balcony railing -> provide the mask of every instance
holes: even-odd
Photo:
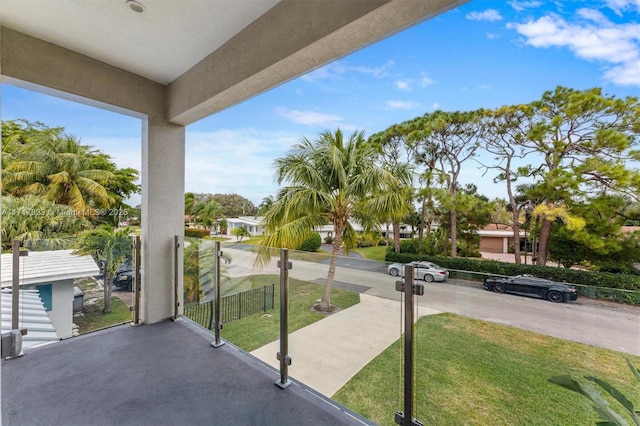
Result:
[[[600,378],[633,398],[634,380],[626,364],[627,359],[640,367],[640,314],[638,307],[580,296],[576,302],[554,303],[536,298],[486,291],[481,282],[453,277],[444,282],[421,282],[425,294],[412,300],[416,320],[412,330],[413,344],[405,346],[407,304],[397,286],[402,279],[388,275],[387,264],[350,256],[339,256],[331,293],[332,313],[318,312],[313,308],[322,297],[330,266],[328,252],[312,253],[288,250],[286,260],[278,249],[261,268],[255,263],[258,247],[226,241],[218,248],[213,240],[186,240],[183,248],[185,314],[212,331],[206,331],[187,320],[153,326],[117,328],[27,351],[26,356],[3,363],[3,413],[6,424],[29,424],[26,412],[36,413],[34,404],[26,405],[30,395],[47,395],[41,409],[55,412],[51,419],[66,419],[59,405],[70,411],[102,406],[110,413],[133,413],[128,423],[189,421],[193,424],[216,424],[214,419],[250,423],[251,416],[264,424],[302,424],[299,418],[270,418],[259,405],[274,405],[285,411],[302,409],[297,405],[278,405],[291,398],[309,409],[330,398],[346,407],[327,424],[358,424],[364,420],[350,410],[378,424],[391,425],[401,422],[432,424],[594,424],[598,418],[587,400],[549,382],[552,376],[565,375],[584,381],[583,376]],[[189,312],[188,304],[212,306],[235,294],[263,288],[274,283],[273,308],[231,320],[212,309],[205,324]],[[404,384],[407,362],[412,366],[413,392]],[[305,385],[320,399],[300,403]],[[117,415],[101,423],[110,424],[128,419]],[[217,401],[206,407],[193,407],[213,398]],[[218,340],[234,344],[213,349]],[[410,407],[406,404],[406,392],[412,392]],[[396,416],[396,412],[406,413],[411,408],[411,416]],[[408,362],[405,354],[412,348],[414,353]],[[272,385],[290,383],[281,390]],[[110,398],[92,398],[93,392]],[[64,403],[55,397],[64,393]],[[67,401],[76,397],[82,404]],[[179,414],[186,407],[193,411]]]

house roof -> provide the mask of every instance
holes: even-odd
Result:
[[[255,216],[257,217],[249,216],[239,216],[241,217],[233,218],[228,218],[227,221],[229,223],[237,223],[256,226],[259,226],[263,218],[262,216]]]
[[[72,250],[58,250],[54,251],[40,251],[28,252],[28,256],[20,256],[20,268],[21,272],[20,281],[20,285],[27,285],[65,280],[97,275],[100,273],[98,266],[90,255],[81,256],[72,254]],[[1,262],[0,271],[1,275],[0,286],[5,287],[12,285],[13,270],[12,265],[12,253],[1,254]]]
[[[23,336],[23,349],[28,347],[37,346],[54,342],[60,340],[47,313],[42,301],[37,290],[21,290],[19,300],[19,317],[18,328],[27,328],[27,335]],[[3,333],[11,331],[12,307],[12,291],[9,289],[5,289],[0,292],[1,305],[2,307],[1,328]]]

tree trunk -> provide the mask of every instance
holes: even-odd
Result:
[[[334,231],[335,235],[332,248],[332,253],[330,261],[330,265],[322,298],[318,306],[319,310],[328,312],[331,308],[330,300],[332,287],[336,269],[338,255],[341,242],[341,235],[342,231],[341,227],[334,224]]]
[[[546,265],[547,258],[548,248],[550,237],[552,222],[544,218],[543,218],[541,223],[540,230],[540,235],[538,243],[538,250],[536,264],[544,266]]]
[[[450,254],[452,258],[457,258],[457,213],[455,209],[450,210],[450,233],[451,249]]]
[[[393,237],[394,243],[394,250],[396,253],[400,253],[400,223],[394,220],[392,223],[393,224],[393,228],[394,238]]]
[[[389,225],[387,220],[386,225],[386,246],[389,246]]]
[[[422,205],[420,221],[420,226],[418,232],[419,233],[418,240],[418,254],[422,255],[423,251],[423,247],[424,231],[425,226],[426,208],[426,198],[422,198]]]
[[[111,313],[111,298],[112,278],[109,273],[105,265],[104,280],[103,278],[104,291],[103,296],[104,294],[104,304],[103,313]]]
[[[514,240],[514,260],[516,264],[521,264],[520,242],[519,229],[519,209],[515,200],[511,186],[511,174],[508,172],[506,175],[507,187],[507,191],[509,200],[511,207],[513,220],[512,225]],[[526,251],[526,245],[525,248]]]

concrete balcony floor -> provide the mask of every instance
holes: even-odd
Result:
[[[279,378],[278,372],[229,345],[211,348],[212,334],[185,320],[135,327],[124,325],[28,350],[23,357],[2,362],[2,419],[4,425],[281,425],[362,425],[368,422],[295,382],[284,391],[274,384]]]

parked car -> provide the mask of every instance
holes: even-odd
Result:
[[[529,275],[519,275],[511,277],[489,277],[485,279],[483,285],[485,289],[499,293],[510,293],[541,298],[556,303],[572,301],[577,299],[577,292],[576,287]]]
[[[414,261],[407,264],[408,265],[414,265],[414,270],[415,278],[423,280],[427,282],[438,281],[444,281],[449,277],[449,272],[445,269],[433,263],[425,261]],[[388,273],[393,276],[404,276],[404,265],[399,263],[393,263],[388,266]]]
[[[113,281],[113,286],[119,289],[124,289],[128,291],[133,291],[133,273],[134,275],[133,267],[127,263],[123,263],[117,270],[116,275]]]

